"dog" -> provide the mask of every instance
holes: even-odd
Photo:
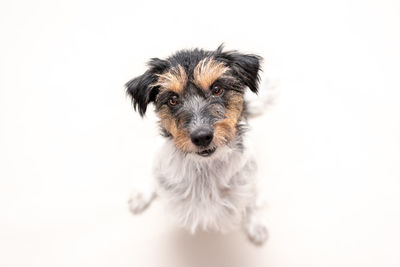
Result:
[[[165,143],[158,154],[153,169],[155,184],[154,188],[143,191],[134,191],[129,201],[130,210],[136,215],[146,209],[157,196],[164,198],[179,224],[193,233],[198,230],[226,232],[241,226],[250,240],[257,245],[263,244],[267,237],[267,229],[262,219],[256,177],[257,164],[246,136],[247,120],[251,112],[244,95],[247,90],[258,93],[262,58],[254,54],[246,54],[235,51],[225,51],[222,45],[212,52],[201,49],[181,50],[166,59],[152,58],[148,63],[148,68],[145,73],[129,81],[126,85],[127,94],[132,98],[134,108],[143,117],[150,103],[154,104],[162,134],[165,138]]]

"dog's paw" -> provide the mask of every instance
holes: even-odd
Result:
[[[247,235],[249,239],[253,244],[258,245],[262,245],[267,240],[268,236],[268,234],[267,229],[265,225],[261,223],[254,223],[247,225],[246,228]]]
[[[128,203],[130,211],[134,214],[138,214],[144,211],[149,205],[154,197],[154,193],[152,192],[147,192],[135,190],[131,193]]]

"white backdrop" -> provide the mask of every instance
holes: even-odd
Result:
[[[171,266],[176,267],[235,266],[319,266],[400,266],[400,108],[399,104],[400,90],[400,6],[399,1],[363,1],[359,0],[313,1],[159,1],[6,1],[2,0],[0,6],[0,266]],[[126,208],[130,188],[151,178],[149,172],[158,134],[154,115],[150,112],[144,120],[136,114],[124,92],[123,83],[144,72],[146,60],[152,57],[165,57],[178,49],[196,47],[214,49],[223,41],[227,48],[261,54],[265,59],[263,75],[279,82],[280,97],[265,116],[252,122],[254,142],[258,144],[260,175],[265,182],[270,239],[263,248],[253,247],[239,231],[225,236],[203,233],[191,237],[170,223],[159,200],[142,216],[132,217]]]

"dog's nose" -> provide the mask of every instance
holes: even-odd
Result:
[[[213,138],[213,131],[210,129],[205,128],[201,128],[194,131],[190,134],[191,141],[197,146],[201,146],[205,147],[209,145],[211,142]]]

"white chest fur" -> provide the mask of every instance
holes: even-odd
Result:
[[[221,147],[212,155],[206,158],[196,155],[183,153],[176,148],[172,141],[168,140],[160,152],[155,165],[154,174],[158,183],[158,193],[161,198],[165,198],[175,217],[179,223],[193,232],[198,228],[223,231],[231,229],[240,223],[247,207],[255,199],[255,177],[256,165],[246,146],[244,149]]]

